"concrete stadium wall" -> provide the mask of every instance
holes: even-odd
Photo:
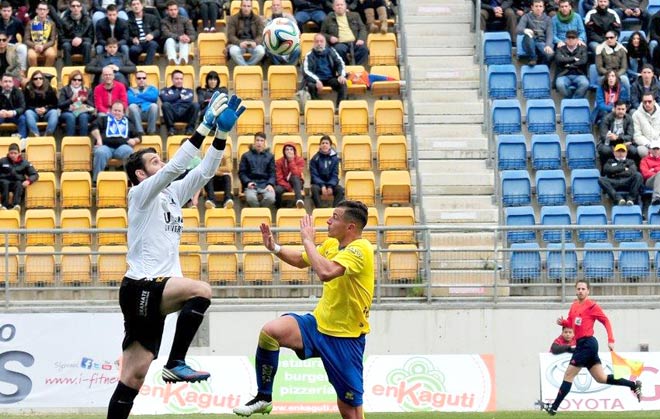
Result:
[[[560,333],[560,328],[554,323],[557,317],[567,315],[568,305],[547,305],[542,309],[499,308],[402,310],[372,310],[371,318],[372,330],[367,340],[367,353],[376,355],[399,354],[495,354],[495,363],[497,410],[529,410],[540,395],[538,354],[549,350],[550,344]],[[210,313],[208,328],[208,348],[198,348],[191,352],[198,354],[235,355],[253,354],[261,325],[285,312],[279,311],[217,311]],[[632,307],[609,307],[604,304],[604,310],[610,319],[616,340],[615,349],[620,352],[634,352],[639,350],[640,343],[648,343],[650,351],[660,351],[660,335],[656,329],[660,321],[660,309],[636,309]],[[607,351],[607,340],[604,327],[597,323],[595,330],[602,351]]]

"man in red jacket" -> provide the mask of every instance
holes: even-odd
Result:
[[[660,205],[660,176],[656,176],[660,171],[660,141],[654,141],[649,144],[650,153],[640,161],[640,170],[644,180],[645,186],[648,188],[653,188],[652,205]]]
[[[127,91],[125,85],[115,80],[115,73],[112,66],[107,66],[102,69],[101,75],[102,79],[100,84],[95,87],[93,93],[94,105],[97,111],[97,118],[109,114],[112,104],[118,101],[122,102],[125,109],[128,108],[128,104]]]
[[[283,148],[283,156],[275,162],[276,170],[276,180],[277,184],[275,188],[276,196],[276,207],[280,209],[282,202],[282,195],[286,192],[294,191],[296,202],[296,208],[303,208],[304,204],[302,192],[304,183],[303,174],[305,163],[303,158],[297,155],[297,151],[294,143],[286,143]]]

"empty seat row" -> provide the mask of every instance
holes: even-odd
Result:
[[[487,72],[487,79],[489,99],[507,99],[516,97],[518,90],[518,80],[516,68],[513,64],[502,64],[498,65],[489,65]],[[521,82],[523,97],[530,99],[543,99],[551,97],[551,89],[550,72],[548,66],[544,65],[528,66],[526,65],[521,67]]]
[[[520,102],[516,99],[497,99],[492,101],[491,110],[491,120],[493,132],[497,134],[516,134],[522,132],[522,112]],[[556,108],[553,99],[531,99],[526,101],[526,118],[527,130],[533,134],[541,134],[554,133],[556,129]],[[560,106],[562,128],[565,133],[591,133],[591,112],[589,102],[585,99],[563,99]]]
[[[532,192],[530,176],[528,170],[509,170],[501,172],[501,188],[502,202],[505,207],[530,205]],[[601,204],[601,190],[598,180],[600,174],[597,169],[576,169],[571,171],[570,180],[572,202],[577,205],[596,205]],[[566,201],[566,180],[562,170],[541,170],[536,172],[536,192],[539,205],[563,205]]]
[[[531,160],[532,168],[536,170],[549,170],[561,168],[562,155],[561,142],[558,134],[534,134],[531,139]],[[498,170],[522,170],[527,168],[528,151],[526,138],[520,134],[510,134],[497,136]],[[569,169],[588,169],[596,167],[596,143],[592,134],[567,134],[565,151],[566,165]]]

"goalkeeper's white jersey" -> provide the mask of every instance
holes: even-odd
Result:
[[[151,279],[166,276],[182,276],[178,250],[183,226],[183,220],[181,206],[191,199],[194,193],[205,185],[214,175],[220,163],[223,152],[211,146],[200,164],[192,170],[181,180],[175,181],[178,176],[184,172],[188,162],[200,151],[187,140],[175,155],[161,170],[130,189],[128,195],[128,252],[127,257],[128,269],[125,276],[134,279]]]

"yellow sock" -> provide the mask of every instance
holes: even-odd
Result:
[[[258,341],[258,346],[263,349],[271,351],[279,351],[280,347],[279,342],[275,339],[266,333],[262,330],[260,333]]]

